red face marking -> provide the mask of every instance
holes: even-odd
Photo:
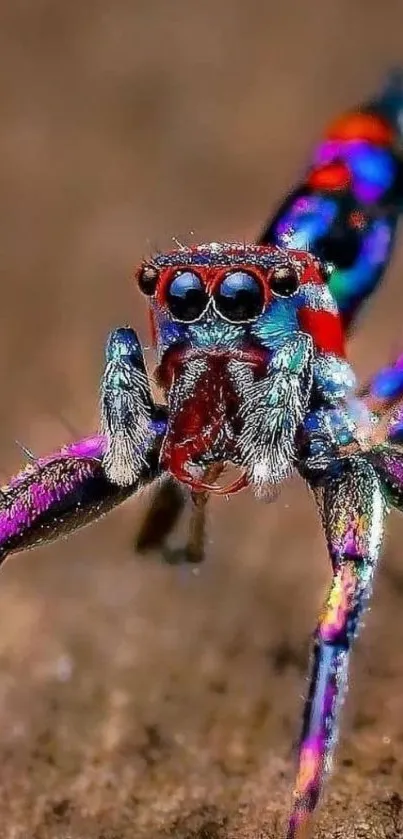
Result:
[[[302,331],[312,336],[315,346],[319,351],[330,353],[342,358],[345,358],[345,338],[341,320],[339,316],[330,312],[318,311],[307,308],[301,308],[298,313],[298,319]]]

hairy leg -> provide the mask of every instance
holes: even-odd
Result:
[[[102,435],[97,435],[67,446],[46,457],[39,458],[30,464],[2,487],[0,499],[0,563],[10,554],[31,548],[64,537],[101,517],[138,490],[143,481],[138,481],[130,487],[120,487],[108,481],[103,470],[102,461],[106,443]]]
[[[106,355],[107,361],[102,387],[102,400],[104,415],[104,433],[80,440],[46,457],[33,458],[26,468],[0,489],[0,562],[10,554],[68,535],[83,526],[91,523],[136,492],[145,484],[159,475],[159,453],[165,429],[165,412],[152,403],[140,344],[133,330],[125,329],[113,332],[108,342]],[[122,437],[122,430],[129,438],[133,458],[125,472],[120,459],[114,457]],[[132,448],[137,440],[139,449]]]
[[[362,456],[343,462],[338,476],[330,476],[325,481],[318,498],[333,571],[333,579],[314,635],[310,687],[304,711],[292,812],[286,839],[298,839],[309,835],[312,814],[321,794],[326,773],[330,770],[333,752],[337,741],[339,712],[347,686],[349,660],[353,641],[358,631],[363,612],[371,595],[374,574],[382,544],[386,506],[379,481],[373,468]]]

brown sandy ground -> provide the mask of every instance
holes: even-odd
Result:
[[[130,320],[147,339],[145,308],[128,281],[133,264],[155,244],[165,248],[173,234],[186,239],[193,229],[198,240],[252,237],[293,178],[323,124],[333,113],[372,92],[386,68],[403,60],[401,0],[282,1],[86,0],[82,3],[6,0],[0,6],[0,148],[1,288],[0,369],[1,383],[0,462],[5,475],[19,467],[20,455],[11,442],[17,436],[36,451],[45,452],[70,437],[69,424],[85,434],[96,426],[97,390],[104,338],[111,327]],[[0,593],[0,836],[5,839],[166,839],[229,839],[278,837],[284,827],[292,780],[292,746],[298,733],[309,636],[329,577],[323,542],[309,496],[298,482],[286,489],[275,507],[258,504],[248,496],[212,504],[209,558],[198,574],[136,557],[130,549],[144,497],[71,541],[13,559],[2,571]],[[365,632],[357,646],[338,762],[319,820],[317,837],[403,837],[403,608],[402,520],[391,518],[389,538]],[[401,246],[384,289],[352,342],[352,357],[361,376],[385,360],[391,342],[401,343]]]

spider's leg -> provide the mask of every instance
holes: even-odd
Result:
[[[207,502],[209,497],[208,493],[192,493],[192,507],[187,544],[185,548],[188,562],[196,564],[204,560],[205,552],[206,509]]]
[[[186,541],[183,546],[175,547],[170,547],[166,540],[161,546],[161,554],[164,560],[170,564],[179,564],[183,563],[198,564],[205,559],[205,539],[206,517],[206,507],[209,495],[206,491],[202,493],[191,493],[191,500],[190,515],[188,525],[188,533]]]
[[[147,380],[140,346],[132,329],[113,332],[107,347],[107,366],[103,381],[103,397],[105,433],[88,438],[67,446],[52,455],[36,460],[0,490],[0,556],[3,560],[7,555],[66,535],[95,520],[131,495],[159,474],[159,453],[165,429],[165,415],[163,410],[153,405]],[[123,464],[119,458],[115,461],[113,455],[121,452],[120,443],[125,454],[130,453],[133,462]],[[124,434],[129,438],[128,447],[124,447]]]
[[[363,399],[367,408],[378,416],[382,417],[390,412],[403,397],[403,353],[399,353],[394,357],[367,380],[357,391],[358,398]]]
[[[164,476],[163,480],[158,487],[142,525],[137,542],[143,552],[154,550],[159,551],[162,559],[170,564],[179,564],[183,563],[198,564],[205,559],[205,541],[206,507],[210,492],[192,492],[188,487],[180,485],[170,477]],[[169,544],[169,537],[177,524],[179,516],[189,510],[188,533],[185,543],[181,546],[173,547]],[[223,470],[223,464],[217,463],[207,468],[202,480],[213,483]]]
[[[379,480],[373,467],[361,456],[342,462],[338,474],[327,477],[317,494],[333,570],[333,579],[313,638],[312,668],[310,685],[303,716],[303,725],[299,748],[297,774],[292,812],[286,839],[298,839],[309,835],[312,815],[321,794],[326,773],[331,769],[332,755],[337,741],[339,712],[347,686],[349,660],[353,639],[357,634],[362,616],[371,594],[374,574],[382,543],[386,507]]]
[[[0,563],[11,554],[64,537],[84,526],[92,523],[133,494],[157,474],[158,456],[150,454],[150,463],[136,482],[129,486],[121,487],[109,481],[102,464],[103,455],[106,448],[106,440],[101,434],[64,447],[60,451],[37,460],[17,475],[6,485],[1,487],[0,502]]]
[[[351,416],[356,421],[358,434],[362,444],[368,449],[384,444],[396,446],[401,444],[403,439],[403,354],[399,353],[358,388],[353,396],[348,399],[348,409]]]
[[[165,475],[156,487],[139,529],[135,542],[135,548],[137,552],[145,554],[154,551],[158,551],[164,554],[168,538],[174,529],[190,497],[190,493],[188,489],[181,485],[171,476]]]

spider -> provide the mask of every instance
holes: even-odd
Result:
[[[0,491],[0,559],[70,533],[100,517],[154,480],[157,488],[136,542],[142,550],[158,547],[169,561],[199,562],[203,557],[204,513],[210,493],[228,495],[250,486],[258,497],[275,498],[285,480],[297,470],[311,490],[322,521],[333,573],[330,587],[313,636],[309,689],[305,704],[287,839],[307,836],[331,764],[338,734],[340,706],[346,690],[351,649],[370,595],[383,539],[386,516],[392,507],[403,510],[403,422],[398,407],[403,395],[403,357],[398,357],[359,389],[345,353],[346,339],[362,305],[380,283],[392,253],[403,190],[401,144],[403,89],[399,78],[393,77],[378,97],[347,113],[329,126],[304,175],[254,244],[216,243],[177,247],[144,260],[135,274],[138,286],[148,299],[158,360],[155,376],[165,398],[161,405],[154,399],[141,345],[134,330],[126,325],[110,333],[101,385],[99,433],[62,448],[59,452],[32,461]],[[191,507],[189,539],[179,553],[169,548],[168,538],[184,506]],[[217,482],[229,464],[238,469],[239,475],[225,484]]]

